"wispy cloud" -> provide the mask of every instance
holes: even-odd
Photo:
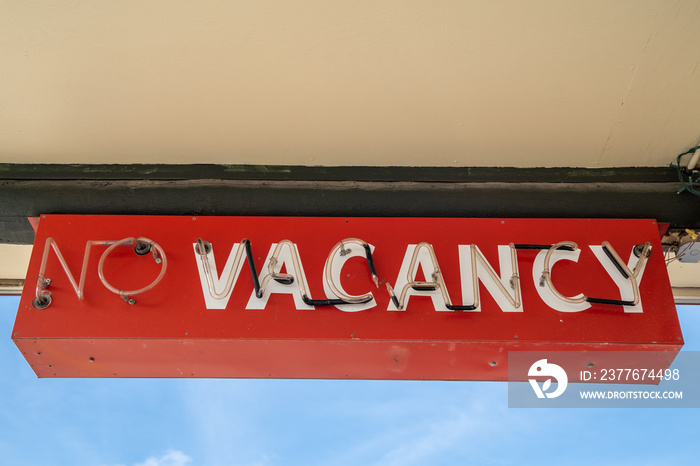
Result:
[[[503,387],[492,386],[480,387],[465,384],[453,385],[434,383],[414,384],[413,383],[395,384],[392,398],[380,397],[375,402],[369,401],[363,406],[355,406],[355,412],[363,413],[356,423],[348,413],[342,416],[354,429],[355,436],[344,445],[338,444],[336,451],[325,451],[324,459],[320,464],[331,466],[358,464],[369,464],[379,466],[404,466],[422,464],[451,464],[475,453],[486,444],[490,443],[489,439],[496,432],[501,432],[504,426],[498,420],[504,413],[497,400],[502,400],[505,394]],[[445,388],[459,389],[452,393]]]
[[[146,459],[145,461],[133,464],[133,466],[187,466],[192,462],[192,458],[180,451],[176,450],[168,450],[163,456],[157,457],[152,456]],[[114,466],[127,466],[125,465],[111,465]]]
[[[463,412],[452,418],[437,422],[422,428],[420,434],[407,435],[408,441],[402,442],[396,447],[385,454],[376,464],[385,466],[392,465],[407,465],[420,463],[436,453],[449,448],[455,443],[466,437],[470,432],[474,433],[481,421],[470,414]]]

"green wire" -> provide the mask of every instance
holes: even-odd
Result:
[[[688,191],[693,194],[700,196],[700,191],[696,190],[693,185],[693,172],[687,175],[687,182],[684,176],[684,171],[680,164],[681,158],[685,155],[693,153],[700,148],[700,146],[697,146],[685,152],[678,155],[676,164],[671,163],[670,166],[676,169],[678,174],[679,180],[683,186],[680,190],[677,191],[677,195],[684,191]],[[700,181],[700,173],[695,181]]]

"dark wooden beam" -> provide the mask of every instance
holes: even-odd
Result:
[[[312,167],[179,165],[0,165],[0,242],[32,243],[34,234],[25,218],[45,214],[240,215],[487,217],[602,218],[651,218],[679,227],[696,226],[700,221],[700,198],[688,193],[675,194],[679,187],[675,170],[666,168],[571,169],[362,167]]]
[[[677,182],[676,171],[667,167],[605,168],[597,169],[573,168],[466,167],[388,167],[344,166],[334,167],[266,165],[223,165],[201,164],[182,165],[144,164],[122,165],[20,164],[0,164],[0,180],[188,180],[195,179],[285,181],[363,181],[386,182],[404,181],[413,182],[492,182],[515,183],[529,182],[552,183],[635,182],[653,183]]]

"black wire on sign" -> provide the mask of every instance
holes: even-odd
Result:
[[[695,151],[700,149],[700,145],[695,147],[678,155],[676,164],[671,163],[669,167],[675,168],[682,186],[683,187],[676,192],[679,194],[684,191],[687,191],[695,195],[700,195],[700,191],[695,188],[694,183],[700,182],[700,170],[692,170],[684,168],[680,165],[680,161],[683,156],[689,154],[694,153]],[[693,175],[697,176],[695,180],[693,180]]]

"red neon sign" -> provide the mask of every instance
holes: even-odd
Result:
[[[40,377],[251,377],[506,380],[508,350],[636,350],[679,351],[682,338],[654,220],[646,220],[220,217],[44,216],[41,221],[12,338]]]

